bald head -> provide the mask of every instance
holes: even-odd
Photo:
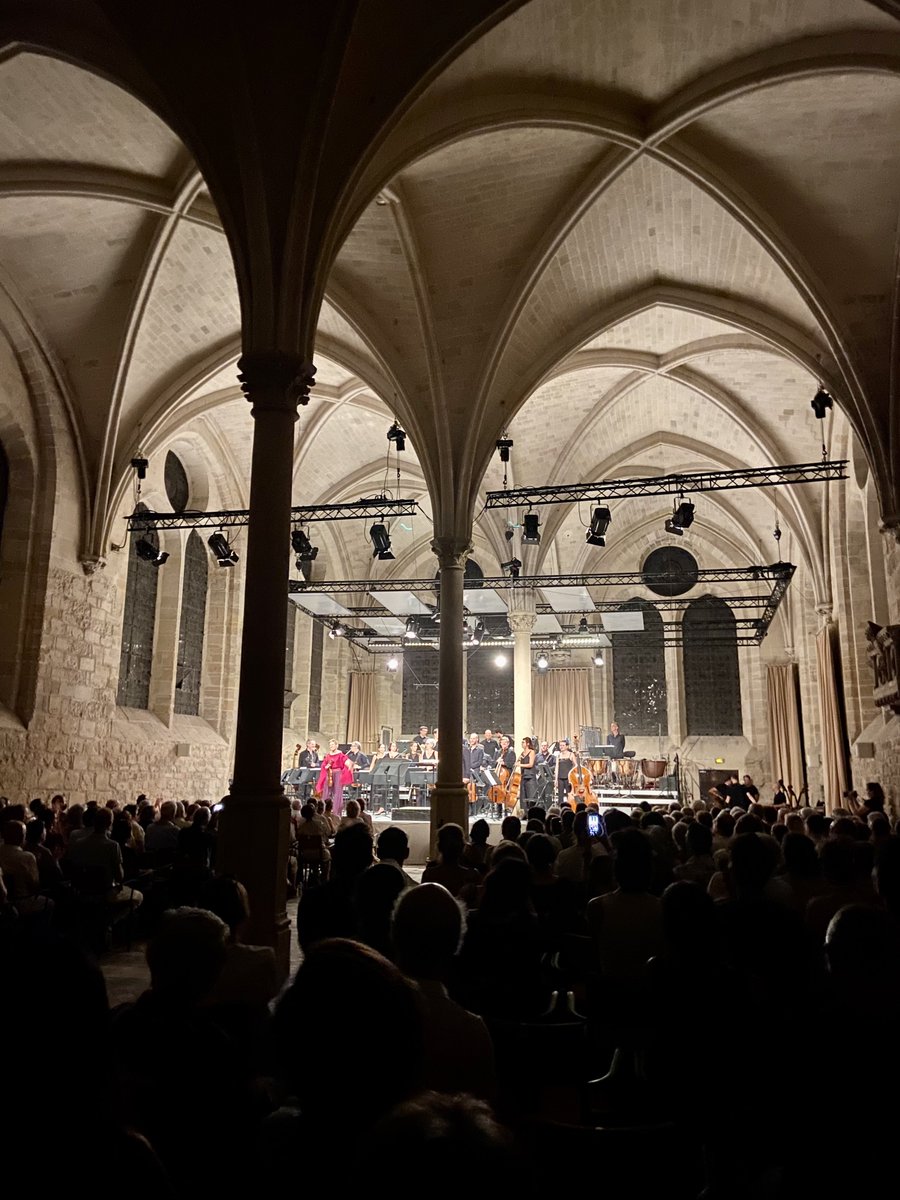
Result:
[[[464,930],[463,912],[447,888],[437,883],[426,883],[404,892],[394,911],[392,934],[398,964],[405,973],[414,978],[431,979],[443,978],[460,946]]]

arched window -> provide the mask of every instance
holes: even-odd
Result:
[[[181,460],[170,450],[166,457],[164,468],[164,481],[167,497],[174,512],[183,512],[187,507],[190,495],[190,487],[187,475]]]
[[[144,709],[148,707],[152,663],[159,564],[150,552],[151,548],[159,552],[159,538],[154,526],[149,524],[141,529],[134,529],[129,536],[128,549],[128,564],[117,698],[117,703],[122,706]],[[143,504],[137,504],[136,513],[149,511]]]
[[[0,443],[0,550],[2,550],[2,544],[3,526],[9,491],[9,464],[1,441]]]
[[[612,633],[615,719],[626,736],[663,736],[668,732],[663,620],[653,605],[641,599],[635,599],[621,605],[621,611],[643,613],[643,630]]]
[[[739,669],[734,616],[728,604],[714,596],[698,598],[690,604],[683,614],[683,656],[687,725],[688,735],[733,735],[740,736],[743,732]]]
[[[186,715],[198,715],[199,709],[208,580],[208,560],[206,548],[195,529],[188,537],[185,554],[179,629],[178,656],[174,702],[174,713]]]

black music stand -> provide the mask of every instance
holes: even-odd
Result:
[[[535,769],[537,785],[534,803],[544,804],[549,798],[551,803],[555,802],[554,787],[554,769],[545,763],[536,764]]]
[[[354,782],[353,787],[360,796],[364,795],[367,801],[371,802],[371,785],[374,772],[368,768],[354,772]]]
[[[384,806],[387,810],[399,804],[399,796],[400,788],[406,785],[410,767],[408,760],[398,759],[381,760],[387,764],[386,773],[386,781],[388,789],[388,803]]]
[[[434,783],[435,778],[436,764],[431,764],[407,764],[408,768],[407,782],[412,794],[412,789],[416,789],[416,806],[428,805],[428,787]],[[410,803],[412,803],[412,797],[410,793]]]
[[[389,784],[387,772],[391,760],[381,758],[370,773],[370,789],[371,807],[373,811],[377,806],[382,808],[386,807],[386,800]]]

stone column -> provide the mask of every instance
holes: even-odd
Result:
[[[469,540],[442,537],[434,539],[432,546],[440,565],[440,624],[438,704],[439,760],[436,784],[431,793],[431,837],[434,850],[437,828],[450,821],[468,829],[468,796],[462,778],[463,706],[463,592],[465,564],[472,547]]]
[[[681,748],[687,737],[687,718],[683,658],[683,647],[667,645],[664,650],[665,668],[666,673],[668,742],[677,749]],[[674,618],[680,621],[681,617],[680,613]]]
[[[517,749],[523,737],[533,735],[532,685],[531,634],[536,621],[536,614],[532,611],[520,609],[508,613],[508,619],[514,640],[514,737],[513,744]]]
[[[238,363],[242,388],[251,404],[254,421],[249,516],[245,555],[245,590],[233,782],[220,822],[219,870],[237,877],[248,889],[251,914],[247,941],[274,946],[282,974],[288,973],[290,928],[286,912],[286,866],[289,841],[288,804],[281,787],[284,668],[287,621],[294,435],[298,402],[306,403],[314,369],[293,355],[273,352],[244,355]]]

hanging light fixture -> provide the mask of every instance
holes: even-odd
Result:
[[[530,512],[525,514],[523,521],[523,529],[522,540],[524,544],[539,544],[541,539],[539,528],[540,523],[538,513]]]
[[[302,563],[314,561],[319,551],[318,547],[313,547],[306,533],[301,529],[293,529],[291,536],[292,549],[296,555],[296,564],[299,571]]]
[[[372,524],[369,534],[373,547],[373,557],[380,561],[391,560],[395,558],[391,550],[391,540],[387,528],[382,522]]]
[[[409,617],[406,622],[404,637],[407,640],[413,640],[419,637],[419,624],[415,617]]]
[[[169,556],[168,552],[162,552],[147,537],[142,537],[135,542],[135,549],[137,556],[143,560],[151,563],[158,568],[166,562]]]
[[[828,409],[833,409],[833,398],[820,381],[816,394],[810,404],[817,420],[824,420]]]
[[[665,521],[665,532],[679,536],[683,536],[683,531],[692,525],[694,518],[694,504],[682,499],[678,506],[674,508],[672,516]]]
[[[332,625],[329,631],[329,637],[332,639],[345,636],[347,631],[345,626],[337,619]]]
[[[606,545],[605,536],[611,521],[611,514],[608,507],[598,505],[593,511],[589,528],[586,532],[585,544],[601,547]]]
[[[219,567],[231,567],[239,561],[239,557],[230,545],[224,532],[220,530],[208,537],[208,544]]]
[[[397,657],[393,656],[387,660],[386,665],[388,671],[393,672],[397,672],[399,665],[399,661]]]
[[[398,452],[405,450],[406,437],[406,433],[401,427],[395,418],[393,423],[387,433],[387,438],[389,442],[395,443]]]
[[[540,654],[536,661],[536,668],[540,671],[544,671],[548,669],[549,665],[549,661],[545,654]]]
[[[604,664],[604,659],[602,654],[598,650],[593,656],[592,660],[595,667],[602,667]]]
[[[519,578],[522,565],[521,561],[516,558],[515,558],[501,564],[501,569],[512,578]]]

